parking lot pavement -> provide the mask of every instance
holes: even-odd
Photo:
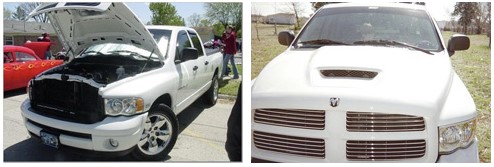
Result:
[[[210,108],[205,108],[201,100],[196,101],[195,103],[178,115],[180,129],[181,133],[178,135],[178,139],[173,149],[164,161],[168,162],[185,161],[200,161],[204,162],[217,161],[229,161],[224,146],[226,140],[227,122],[234,102],[220,99],[216,105]],[[83,155],[69,153],[62,150],[58,150],[44,145],[37,140],[30,138],[27,131],[24,126],[20,112],[20,105],[27,97],[24,90],[11,91],[4,94],[3,105],[3,131],[4,161],[102,161],[132,161],[136,160],[129,156],[111,158],[83,156]]]

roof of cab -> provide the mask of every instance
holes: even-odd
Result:
[[[329,8],[348,7],[389,7],[402,8],[411,9],[422,10],[426,10],[425,5],[421,5],[402,3],[335,3],[331,4],[328,4],[320,8],[323,9]]]
[[[176,26],[160,25],[146,25],[148,26],[144,26],[148,29],[160,29],[171,30],[173,31],[186,29],[189,30],[193,30],[192,28],[181,26]]]

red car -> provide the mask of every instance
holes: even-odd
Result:
[[[43,60],[38,57],[36,53],[44,53],[43,50],[46,51],[47,47],[43,47],[46,45],[46,42],[36,42],[35,44],[31,44],[30,48],[19,46],[3,46],[4,54],[4,91],[7,91],[24,87],[26,87],[30,79],[31,79],[40,73],[48,69],[59,65],[64,62],[61,60]],[[38,52],[32,51],[37,50]]]

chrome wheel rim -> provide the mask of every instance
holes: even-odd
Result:
[[[145,125],[145,128],[138,144],[139,149],[144,153],[148,155],[155,155],[161,152],[167,147],[170,142],[171,138],[173,132],[171,122],[168,118],[162,115],[152,115],[147,118]]]

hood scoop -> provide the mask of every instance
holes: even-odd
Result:
[[[332,69],[330,70],[319,70],[323,77],[324,76],[328,78],[357,78],[368,79],[372,79],[377,76],[378,72],[369,71],[353,70],[336,70]]]

